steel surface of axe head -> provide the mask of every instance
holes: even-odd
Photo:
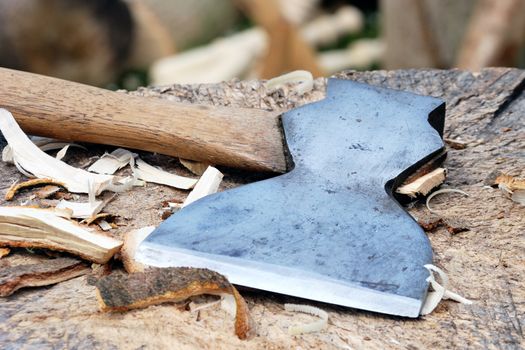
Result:
[[[294,166],[289,173],[208,196],[184,208],[161,224],[140,246],[137,253],[137,260],[152,266],[183,266],[206,267],[224,274],[235,284],[335,304],[389,314],[413,317],[418,316],[428,289],[428,273],[424,265],[432,262],[432,252],[428,238],[420,227],[392,196],[393,190],[420,166],[445,148],[442,140],[445,106],[441,100],[399,91],[375,87],[346,80],[331,79],[328,84],[326,99],[286,112],[282,117],[283,128]]]

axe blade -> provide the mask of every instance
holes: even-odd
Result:
[[[297,108],[284,114],[282,119],[285,136],[294,164],[294,169],[283,175],[205,197],[174,214],[157,228],[139,247],[136,257],[141,263],[158,267],[175,266],[206,267],[226,275],[233,284],[345,306],[388,314],[412,317],[418,316],[428,289],[427,272],[424,265],[432,262],[432,251],[427,237],[420,227],[392,196],[393,190],[422,164],[444,150],[442,135],[444,123],[444,103],[437,99],[394,90],[380,88],[345,80],[330,79],[328,83],[327,96],[324,100]]]

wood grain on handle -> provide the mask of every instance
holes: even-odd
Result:
[[[275,113],[262,110],[218,107],[177,103],[154,98],[133,96],[76,83],[29,73],[0,68],[0,108],[6,108],[12,113],[24,131],[30,134],[68,140],[106,144],[144,150],[214,164],[259,171],[285,172],[286,168],[283,139],[279,116]]]

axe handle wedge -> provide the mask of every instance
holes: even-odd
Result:
[[[287,169],[286,151],[279,113],[262,110],[211,106],[179,103],[152,97],[139,97],[58,79],[30,73],[0,68],[0,107],[9,110],[26,133],[65,140],[104,144],[160,153],[172,156],[219,165],[255,171],[283,173]]]

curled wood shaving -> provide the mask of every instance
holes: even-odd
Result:
[[[428,292],[428,293],[423,306],[420,312],[421,315],[426,315],[431,313],[437,306],[442,299],[448,299],[453,300],[460,303],[469,305],[473,303],[472,301],[465,298],[461,296],[456,293],[447,290],[449,281],[446,273],[439,268],[431,264],[427,264],[423,266],[428,270],[430,274],[426,281],[430,283],[434,291]],[[434,272],[438,274],[443,284],[440,284],[436,281],[434,276]]]
[[[23,189],[34,187],[36,186],[53,185],[64,187],[65,185],[52,179],[46,178],[40,178],[36,179],[33,179],[19,183],[13,184],[8,190],[5,196],[5,200],[9,201],[13,199],[16,193]]]
[[[283,87],[287,84],[294,83],[293,89],[297,94],[301,95],[310,91],[313,89],[314,81],[312,74],[308,71],[302,70],[298,70],[273,78],[267,81],[265,85],[270,90],[276,90]]]
[[[143,180],[147,182],[151,182],[165,185],[176,188],[185,190],[193,188],[198,180],[173,174],[172,174],[156,168],[148,164],[139,158],[137,158],[136,166],[133,170],[138,179]]]
[[[62,150],[57,153],[56,158],[60,160],[64,157],[69,147],[75,147],[87,150],[86,148],[80,145],[74,143],[70,143],[50,138],[32,136],[31,140],[35,145],[43,151],[48,151],[52,150],[61,149]],[[2,152],[2,161],[12,164],[14,163],[13,158],[13,152],[11,146],[7,145]]]
[[[436,212],[432,210],[430,206],[430,203],[431,199],[440,194],[447,193],[459,193],[464,195],[468,197],[469,196],[468,193],[465,192],[461,190],[457,189],[449,188],[451,189],[442,189],[435,192],[428,196],[426,202],[426,206],[429,211],[429,212],[434,213]]]
[[[405,184],[397,188],[395,192],[406,195],[412,198],[416,198],[418,194],[426,195],[433,189],[443,183],[445,179],[446,171],[444,168],[437,168],[431,172],[420,177],[411,183]]]
[[[210,194],[216,193],[218,189],[223,178],[223,175],[220,171],[213,167],[209,166],[207,169],[198,181],[194,189],[190,193],[182,205],[182,208],[201,198]]]
[[[103,192],[114,179],[113,176],[96,174],[90,173],[81,169],[75,168],[46,154],[35,145],[22,131],[11,113],[4,109],[0,109],[0,129],[12,150],[13,160],[18,169],[25,174],[38,178],[49,178],[56,182],[64,185],[68,191],[76,193],[89,193],[88,183],[91,182],[96,190],[96,194]]]
[[[291,335],[300,335],[298,334],[317,332],[322,330],[326,328],[328,323],[328,313],[325,311],[319,308],[307,305],[293,304],[285,304],[284,306],[286,311],[294,312],[298,312],[305,313],[316,316],[320,318],[320,320],[308,324],[291,326],[288,330]]]
[[[129,164],[136,155],[130,151],[120,148],[118,148],[108,154],[108,153],[105,154],[88,168],[88,171],[100,174],[112,175],[118,170]]]

